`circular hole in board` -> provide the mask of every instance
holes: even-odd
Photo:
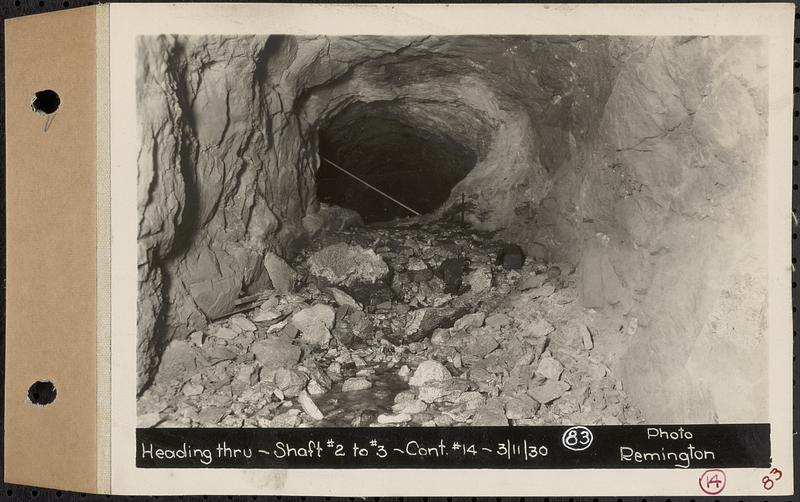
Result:
[[[34,404],[43,406],[51,404],[56,399],[57,393],[56,389],[53,383],[49,381],[37,381],[30,386],[28,390],[28,399]]]
[[[61,102],[59,95],[54,90],[46,89],[35,93],[31,101],[31,107],[34,112],[38,114],[47,115],[51,114],[58,110]]]

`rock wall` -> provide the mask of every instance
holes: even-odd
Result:
[[[611,310],[619,316],[621,329],[630,332],[630,346],[619,368],[628,393],[652,423],[766,420],[766,345],[765,341],[766,277],[766,223],[758,218],[765,206],[767,111],[767,91],[762,40],[748,38],[617,38],[608,45],[618,73],[594,138],[577,149],[576,161],[555,175],[554,188],[542,205],[531,240],[547,243],[559,257],[579,263],[585,307]]]
[[[761,41],[747,38],[493,37],[439,37],[149,36],[140,38],[138,61],[139,142],[139,389],[144,388],[152,377],[165,344],[230,311],[237,296],[271,285],[261,263],[268,250],[289,260],[307,239],[301,220],[319,211],[314,177],[319,165],[317,132],[328,129],[336,154],[367,169],[388,152],[410,155],[380,131],[346,127],[366,114],[389,118],[448,151],[463,150],[463,158],[476,159],[436,215],[446,218],[465,194],[469,202],[468,218],[476,227],[495,230],[527,247],[529,254],[579,264],[583,306],[616,314],[631,343],[619,367],[627,391],[651,422],[755,420],[765,418],[742,412],[736,401],[764,402],[765,227],[753,217],[764,203],[767,90]],[[732,395],[730,389],[745,389],[744,394]]]

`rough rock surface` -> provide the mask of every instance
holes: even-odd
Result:
[[[393,37],[185,36],[140,36],[137,57],[139,251],[137,372],[139,392],[170,371],[192,365],[197,344],[173,345],[233,311],[238,298],[274,286],[262,262],[269,251],[290,261],[320,232],[358,228],[358,221],[319,203],[315,175],[320,171],[320,148],[362,174],[373,170],[409,197],[430,201],[417,209],[445,221],[462,218],[476,229],[498,231],[505,241],[518,243],[539,264],[543,259],[578,264],[575,288],[564,288],[562,274],[539,286],[531,284],[525,301],[567,306],[573,300],[610,318],[627,333],[619,370],[626,391],[652,422],[764,421],[766,385],[759,375],[766,363],[766,261],[763,246],[767,226],[752,217],[764,206],[767,84],[763,42],[745,37]],[[464,257],[452,254],[424,270],[396,270],[418,280],[414,295],[427,301],[402,304],[412,310],[443,307],[428,301],[431,281],[451,296],[463,294]],[[538,322],[536,341],[557,335],[580,348],[562,327]],[[236,359],[237,347],[214,346],[207,356],[220,365]],[[501,315],[518,320],[521,311],[487,312],[486,328],[505,330]],[[418,167],[423,156],[432,175],[408,182],[407,172]],[[296,413],[272,416],[276,427],[298,423]],[[381,207],[386,219],[404,214],[364,198],[365,207]],[[369,322],[355,316],[351,333],[370,333]],[[388,291],[374,305],[396,308]],[[709,356],[725,346],[725,364]],[[473,367],[476,378],[491,386],[488,375]],[[400,324],[385,328],[386,336],[404,330]],[[209,410],[209,421],[230,419]],[[733,407],[744,395],[752,407]],[[342,288],[366,306],[369,299]],[[394,159],[402,168],[397,173],[386,159]],[[369,251],[374,242],[360,242]]]
[[[294,294],[268,289],[243,303],[245,311],[216,322],[191,336],[191,342],[175,340],[169,345],[154,383],[138,399],[139,423],[149,427],[453,426],[458,425],[616,424],[642,421],[610,367],[617,360],[613,349],[630,336],[619,331],[616,317],[586,310],[579,303],[574,268],[564,267],[566,274],[546,279],[559,283],[548,297],[522,291],[522,277],[532,274],[543,275],[548,266],[531,262],[519,272],[496,265],[497,247],[488,234],[445,223],[432,223],[423,228],[405,228],[399,223],[383,228],[367,228],[335,234],[346,242],[373,242],[394,275],[395,300],[358,309],[340,303],[332,288],[320,288],[307,278],[308,259],[331,235],[324,234],[295,260],[300,280]],[[490,268],[497,283],[492,289],[477,294],[467,289],[454,298],[441,278],[433,275],[421,283],[406,272],[410,270],[434,269],[454,255],[452,244],[458,244],[461,256],[475,266]],[[431,339],[390,341],[389,333],[402,329],[417,312],[458,303],[471,314],[455,316],[457,326],[436,329]],[[325,347],[308,342],[293,324],[296,319],[304,330],[320,329],[325,334],[332,322],[335,335]],[[590,325],[597,336],[594,348],[586,349],[578,328]]]
[[[363,302],[368,302],[372,300],[383,299],[385,294],[388,290],[383,282],[389,274],[389,270],[384,260],[372,250],[340,243],[326,247],[315,253],[309,258],[310,272],[322,285],[333,286],[339,286],[357,300]]]

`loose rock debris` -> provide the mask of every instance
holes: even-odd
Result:
[[[424,224],[393,223],[326,233],[292,265],[270,252],[264,263],[275,288],[237,302],[238,312],[167,346],[154,383],[138,399],[140,427],[456,426],[467,425],[613,424],[641,423],[640,413],[629,404],[622,385],[612,374],[614,352],[600,350],[630,335],[620,330],[595,328],[614,324],[597,312],[580,307],[575,287],[574,266],[523,257],[521,248],[492,240],[491,236],[447,223]]]

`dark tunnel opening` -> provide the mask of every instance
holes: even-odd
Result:
[[[477,162],[477,153],[444,133],[416,120],[404,109],[389,102],[375,103],[355,103],[322,125],[319,131],[320,166],[317,175],[317,195],[320,202],[341,206],[358,211],[366,223],[385,221],[400,217],[414,216],[411,212],[323,160],[328,159],[355,176],[422,214],[434,211],[448,199],[454,186],[465,177]]]

